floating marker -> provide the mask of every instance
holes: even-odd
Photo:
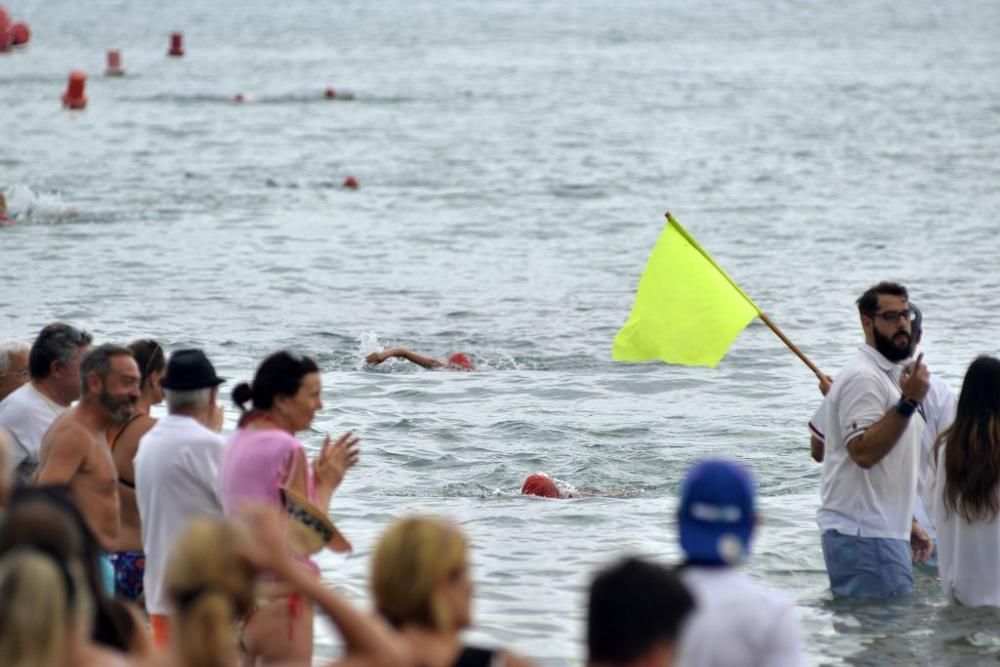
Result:
[[[343,188],[355,189],[359,189],[359,184],[357,180],[354,176],[348,176],[343,183]]]
[[[125,72],[121,65],[121,54],[119,50],[115,49],[109,49],[107,52],[107,68],[105,72],[106,76],[123,76]]]
[[[170,41],[170,48],[167,55],[174,57],[181,57],[184,55],[183,38],[183,34],[179,32],[175,32],[171,34]]]
[[[22,46],[27,44],[30,40],[31,35],[30,26],[24,22],[18,22],[13,24],[10,28],[11,46]]]
[[[336,93],[335,89],[331,87],[327,87],[324,92],[325,99],[336,99]]]
[[[242,103],[246,101],[246,96],[242,93],[237,93],[232,96],[232,101],[238,103]]]
[[[62,102],[64,106],[70,109],[84,109],[87,104],[87,98],[84,93],[86,82],[86,74],[78,69],[70,72],[67,88],[66,92],[62,95]]]

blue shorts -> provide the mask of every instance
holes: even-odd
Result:
[[[914,583],[910,545],[907,540],[884,538],[873,538],[845,535],[833,530],[828,530],[822,534],[823,553],[833,593],[840,597],[873,598],[908,596],[913,595]]]
[[[99,557],[100,571],[104,592],[109,597],[114,597],[115,593],[115,573],[113,564],[110,555],[106,553],[101,553]]]

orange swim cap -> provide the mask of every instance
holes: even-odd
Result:
[[[551,477],[540,473],[536,473],[527,477],[520,492],[524,495],[534,495],[549,498],[560,498],[561,496],[559,491]]]
[[[449,366],[471,371],[474,367],[470,359],[463,353],[459,352],[451,355],[448,359]]]

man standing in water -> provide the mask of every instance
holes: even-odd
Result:
[[[939,434],[949,427],[954,419],[956,410],[956,398],[953,389],[939,376],[928,372],[929,390],[917,411],[925,424],[922,437],[918,473],[917,497],[914,512],[917,522],[933,541],[935,537],[935,531],[923,502],[923,494],[928,482],[926,478],[929,465],[931,449]],[[825,398],[808,425],[811,436],[811,450],[813,458],[818,462],[822,462],[825,446],[827,403]],[[913,357],[922,338],[922,329],[923,319],[922,312],[916,304],[909,302],[909,308],[914,311],[915,316],[911,324],[911,343],[909,357]],[[936,548],[926,565],[932,569],[937,567]],[[825,387],[821,386],[821,391],[826,394],[833,383],[826,383]]]
[[[833,384],[828,395],[820,510],[817,514],[826,566],[834,595],[850,597],[886,597],[911,595],[914,590],[910,546],[918,560],[927,560],[932,544],[913,519],[924,420],[914,415],[929,389],[928,371],[921,357],[904,369],[900,365],[910,354],[914,311],[909,307],[907,288],[895,283],[883,282],[868,289],[857,301],[865,342]]]
[[[37,485],[68,484],[72,490],[76,503],[103,550],[108,553],[114,548],[119,534],[119,503],[117,489],[117,472],[106,437],[108,430],[125,422],[131,415],[133,406],[139,397],[140,372],[130,350],[116,345],[105,344],[92,349],[81,362],[82,396],[79,403],[55,421],[42,441],[40,465],[37,476]],[[114,572],[106,553],[102,565],[106,588],[110,596],[114,594]]]

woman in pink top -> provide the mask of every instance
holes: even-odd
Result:
[[[257,370],[252,385],[241,383],[233,389],[233,400],[242,412],[241,422],[225,449],[220,468],[220,482],[224,509],[227,515],[233,515],[249,502],[282,505],[281,487],[286,487],[307,498],[325,514],[331,497],[347,469],[356,463],[358,438],[347,432],[334,444],[327,435],[319,454],[310,467],[303,444],[294,437],[294,433],[309,428],[316,413],[321,407],[321,380],[318,367],[312,359],[281,350],[267,357]],[[313,642],[313,606],[279,584],[264,583],[255,609],[245,622],[241,643],[252,664],[263,665],[288,662],[311,664]],[[304,559],[304,565],[319,573],[310,561]]]

